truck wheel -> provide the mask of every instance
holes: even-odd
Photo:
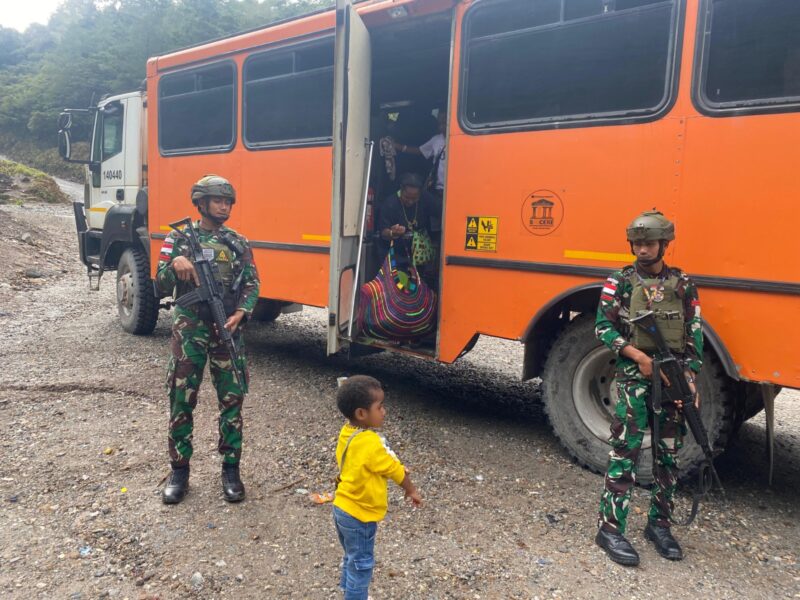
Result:
[[[280,316],[283,305],[281,302],[274,300],[260,298],[257,303],[252,315],[253,320],[261,322],[271,322],[276,320]]]
[[[572,321],[559,335],[548,354],[542,377],[542,387],[544,406],[554,432],[568,452],[583,466],[600,473],[605,472],[608,463],[610,427],[617,399],[614,381],[615,356],[594,337],[594,315],[581,315]],[[707,352],[698,383],[701,400],[701,416],[714,447],[724,448],[733,428],[734,390],[719,361],[711,352]],[[702,451],[688,431],[682,449],[679,453],[680,476],[685,477],[693,472],[703,458]],[[652,465],[649,430],[645,435],[639,459],[638,482],[645,483],[652,482]]]
[[[120,321],[124,330],[132,334],[145,335],[152,333],[155,327],[158,316],[158,304],[152,289],[152,282],[149,276],[149,267],[147,258],[144,252],[138,248],[128,248],[122,254],[119,261],[116,278],[116,290],[117,304]]]

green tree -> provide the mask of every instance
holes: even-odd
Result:
[[[0,27],[0,139],[9,136],[44,147],[54,147],[57,115],[62,108],[87,106],[102,95],[120,93],[137,89],[145,78],[147,59],[193,44],[264,26],[271,22],[327,7],[331,0],[64,0],[46,25],[32,25],[23,33]]]

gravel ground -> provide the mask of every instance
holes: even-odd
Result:
[[[252,388],[245,402],[245,445],[242,470],[249,498],[238,506],[222,501],[216,448],[216,408],[210,384],[203,387],[195,420],[195,447],[190,494],[182,505],[167,507],[160,502],[160,485],[169,470],[166,449],[167,405],[164,386],[170,319],[163,313],[153,336],[135,337],[124,333],[115,320],[113,273],[105,276],[100,292],[90,292],[77,251],[69,207],[0,207],[0,246],[8,259],[0,276],[0,324],[5,342],[0,348],[0,416],[2,459],[0,466],[0,594],[5,598],[337,598],[339,551],[328,506],[313,505],[307,493],[330,491],[335,470],[333,450],[341,420],[333,401],[336,376],[369,373],[388,385],[386,437],[410,469],[427,505],[411,510],[396,487],[391,488],[389,518],[379,527],[374,599],[513,598],[799,598],[797,491],[800,487],[800,403],[799,392],[784,392],[777,398],[777,464],[774,486],[766,488],[763,415],[745,424],[735,445],[717,463],[731,501],[705,503],[694,526],[675,529],[688,558],[676,564],[660,559],[640,534],[645,522],[646,490],[635,491],[630,537],[643,556],[638,570],[616,566],[593,543],[595,513],[602,478],[573,464],[550,432],[533,383],[518,382],[523,349],[516,343],[486,338],[458,364],[447,366],[383,353],[352,361],[324,356],[324,310],[309,309],[248,330]],[[31,244],[19,240],[24,232],[31,233]],[[679,510],[689,508],[685,493]]]

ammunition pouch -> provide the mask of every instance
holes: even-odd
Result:
[[[672,311],[664,312],[654,311],[654,316],[656,320],[659,330],[672,351],[678,354],[683,354],[685,350],[685,320],[682,314],[676,311]],[[639,349],[645,351],[653,351],[657,350],[655,342],[649,334],[640,328],[634,328],[630,336],[631,343]],[[639,316],[642,311],[633,316]]]
[[[236,311],[239,300],[239,295],[235,294],[230,291],[226,291],[223,296],[223,304],[226,316],[230,316]],[[201,302],[191,307],[197,316],[197,318],[208,323],[213,322],[213,317],[207,303]]]

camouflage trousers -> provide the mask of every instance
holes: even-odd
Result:
[[[609,532],[625,533],[632,489],[635,483],[640,451],[645,433],[649,428],[650,415],[644,400],[650,392],[651,382],[640,377],[632,377],[618,372],[616,381],[618,398],[609,441],[612,446],[604,487],[600,502],[598,526]],[[677,461],[677,451],[681,448],[685,427],[682,416],[673,404],[663,405],[659,418],[659,451],[650,498],[649,521],[663,527],[670,527],[678,466]]]
[[[239,362],[240,373],[245,373],[244,390],[236,382],[228,349],[215,332],[212,325],[196,318],[193,314],[176,307],[172,331],[171,352],[167,378],[170,406],[170,415],[168,441],[170,459],[173,467],[187,466],[193,453],[193,411],[197,404],[197,396],[207,361],[217,395],[219,412],[219,430],[218,449],[225,464],[239,464],[242,447],[242,406],[248,378],[240,330],[234,335],[241,350]]]

